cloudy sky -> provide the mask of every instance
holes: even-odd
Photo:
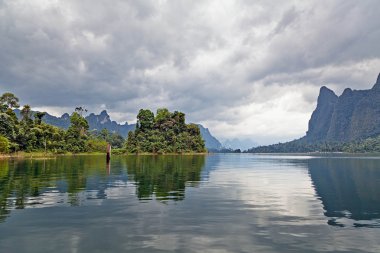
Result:
[[[22,104],[29,104],[35,109],[44,110],[56,115],[71,111],[80,104],[95,114],[106,108],[113,119],[119,122],[135,122],[135,116],[140,108],[156,109],[162,107],[186,112],[188,121],[200,123],[209,128],[214,135],[220,139],[239,137],[265,144],[294,139],[305,134],[310,116],[315,107],[319,89],[323,85],[329,86],[339,95],[346,86],[355,89],[366,89],[372,87],[380,70],[380,1],[374,0],[287,1],[215,0],[188,1],[172,0],[133,1],[119,0],[0,0],[0,92],[12,92],[20,98]]]

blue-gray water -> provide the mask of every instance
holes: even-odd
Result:
[[[0,160],[0,252],[380,252],[380,157],[326,157],[258,155],[246,154],[220,154],[204,156],[145,156],[113,157],[109,166],[105,165],[105,156],[60,157],[46,160]]]

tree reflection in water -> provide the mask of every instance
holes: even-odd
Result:
[[[107,198],[106,189],[126,186],[128,178],[133,181],[137,188],[136,192],[138,199],[148,199],[154,196],[158,200],[183,200],[186,186],[197,186],[200,179],[201,171],[205,163],[205,155],[174,155],[172,156],[114,156],[110,164],[106,164],[105,156],[93,156],[59,157],[51,159],[0,160],[0,222],[6,218],[12,209],[22,209],[26,207],[37,206],[42,207],[56,205],[63,205],[80,206],[86,201],[92,199],[102,199]],[[120,181],[125,183],[120,186]],[[96,195],[91,196],[92,192]]]
[[[127,158],[127,168],[129,177],[136,182],[137,192],[138,199],[149,199],[154,196],[160,200],[180,200],[184,199],[185,189],[186,186],[196,187],[199,183],[201,174],[201,171],[205,164],[205,155],[171,155],[169,156],[136,156]]]

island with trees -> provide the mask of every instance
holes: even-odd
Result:
[[[205,144],[197,124],[185,124],[185,114],[179,111],[171,112],[167,108],[162,108],[157,110],[156,116],[148,109],[141,109],[137,116],[137,123],[135,131],[129,132],[126,144],[126,149],[128,153],[199,153],[206,152]]]

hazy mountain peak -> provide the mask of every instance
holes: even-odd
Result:
[[[100,116],[109,116],[109,115],[106,110],[102,110],[104,111],[101,111]]]
[[[61,118],[66,119],[70,118],[70,115],[68,113],[64,113],[61,117]]]

